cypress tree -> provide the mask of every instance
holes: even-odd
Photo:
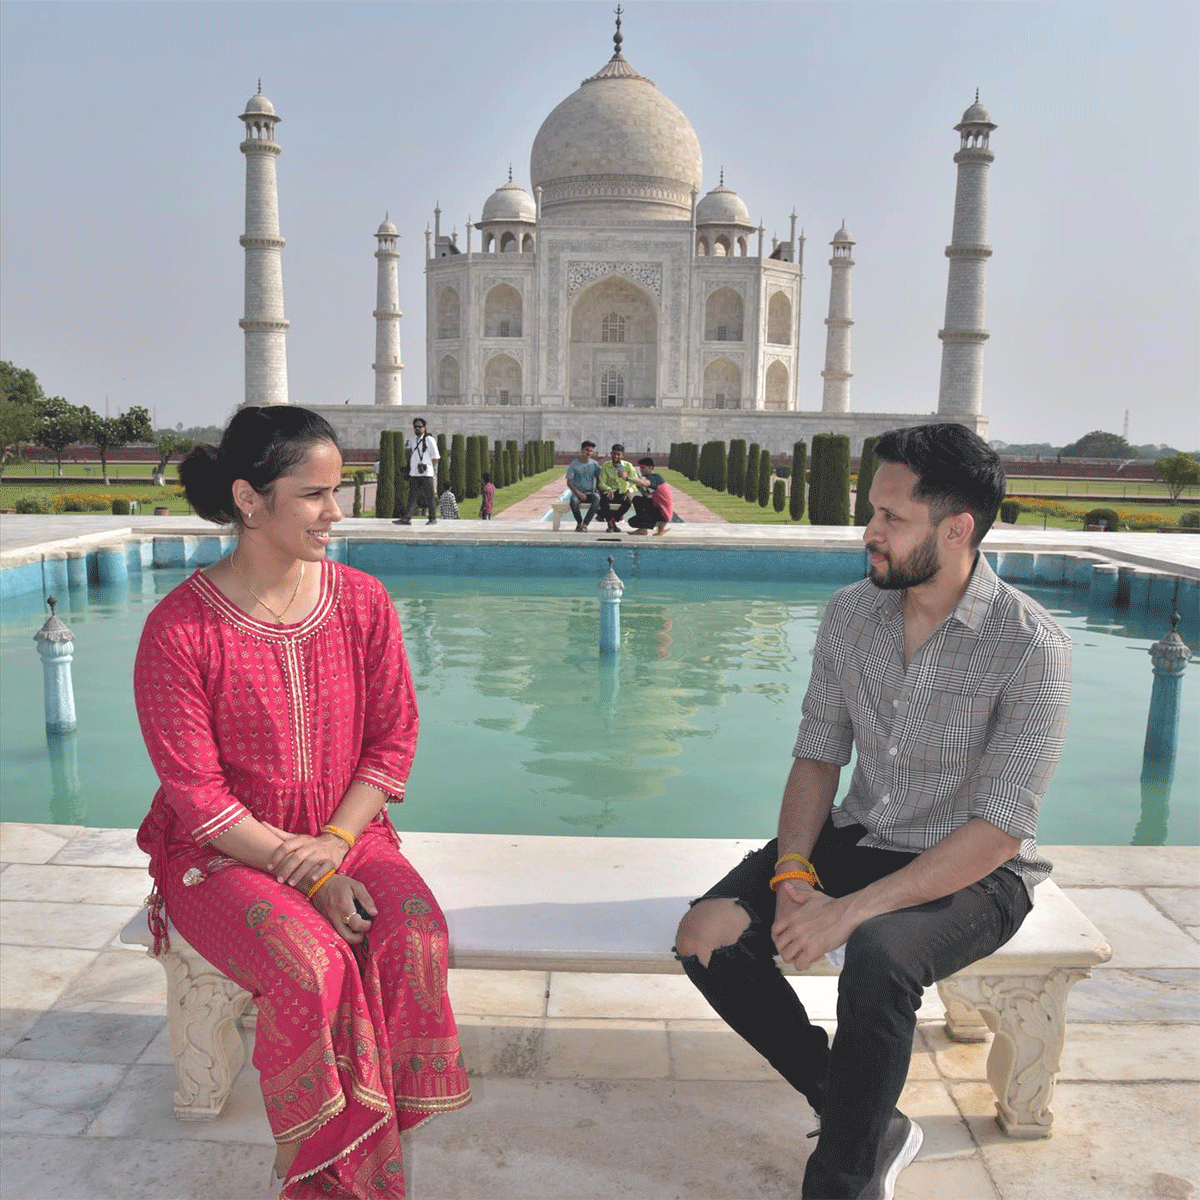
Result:
[[[730,441],[727,459],[727,486],[730,494],[741,495],[746,484],[746,473],[748,464],[745,439],[735,438]]]
[[[826,525],[825,485],[826,481],[826,469],[825,465],[827,434],[815,434],[812,439],[809,492],[808,502],[810,522],[814,525]]]
[[[790,482],[789,515],[792,520],[799,522],[803,518],[805,511],[806,469],[807,449],[804,441],[794,442]]]
[[[455,433],[452,438],[451,444],[449,473],[450,485],[455,497],[460,499],[465,497],[466,468],[465,453],[465,436],[461,433]]]
[[[760,507],[766,508],[770,498],[772,467],[770,451],[764,447],[760,453],[758,480],[758,502]]]
[[[435,495],[440,495],[448,480],[449,465],[446,438],[445,433],[439,433],[436,438],[439,456],[435,489]]]
[[[687,473],[689,479],[694,480],[698,479],[699,461],[699,447],[697,443],[688,443]]]
[[[864,527],[869,523],[875,511],[869,500],[869,492],[878,463],[873,451],[877,438],[872,436],[864,439],[856,488],[856,495],[854,513],[854,525]]]
[[[712,459],[713,479],[712,486],[714,490],[725,491],[727,487],[727,478],[726,474],[727,464],[726,448],[723,441],[714,441]]]
[[[395,499],[392,460],[392,440],[388,429],[380,432],[379,459],[379,468],[377,472],[375,514],[376,518],[386,518],[390,519],[393,515]]]
[[[750,445],[747,456],[745,474],[742,488],[733,494],[741,495],[746,501],[752,503],[757,500],[758,488],[758,475],[760,456],[760,445],[755,442]]]
[[[409,481],[408,477],[409,457],[406,446],[404,431],[390,431],[392,442],[392,470],[394,501],[394,516],[403,516],[407,509],[409,497]]]
[[[815,525],[850,525],[849,486],[849,437],[827,433],[813,436],[812,475],[809,500],[810,518]]]
[[[495,439],[492,459],[493,471],[493,482],[498,489],[506,486],[509,481],[506,477],[507,462],[503,452],[501,439]]]
[[[476,435],[471,435],[466,440],[464,498],[470,499],[480,495],[482,486],[481,479],[480,440]]]
[[[785,483],[783,479],[775,479],[773,486],[773,491],[772,500],[775,513],[783,513],[786,505]]]
[[[518,450],[515,442],[509,442],[505,449],[506,463],[506,472],[509,483],[514,483],[518,481],[520,477],[519,471]]]

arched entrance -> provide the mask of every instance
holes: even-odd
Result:
[[[571,405],[613,407],[653,407],[657,404],[658,334],[657,312],[651,299],[633,283],[612,275],[588,287],[577,297],[571,314],[569,357],[569,394]]]

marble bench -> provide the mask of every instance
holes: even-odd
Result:
[[[571,512],[569,500],[560,500],[551,503],[550,508],[552,516],[552,530],[556,532],[559,531],[562,518]]]
[[[633,973],[674,973],[681,970],[671,951],[675,927],[690,898],[702,892],[759,842],[742,840],[545,837],[459,834],[408,834],[404,850],[430,884],[446,912],[451,934],[451,965],[458,968]],[[992,1032],[986,1075],[996,1095],[997,1122],[1013,1138],[1048,1137],[1054,1117],[1050,1108],[1065,1032],[1065,1006],[1070,987],[1112,956],[1105,938],[1051,881],[1038,887],[1035,907],[1016,937],[996,953],[936,985],[946,1010],[946,1033],[956,1041],[982,1041]],[[177,1069],[176,1114],[179,1119],[211,1119],[219,1114],[246,1056],[237,1023],[251,997],[200,957],[174,930],[171,950],[159,959],[167,973],[169,1031]],[[122,931],[122,942],[151,946],[145,910]],[[823,961],[804,974],[833,975],[837,969]]]

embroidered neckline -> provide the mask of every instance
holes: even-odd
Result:
[[[321,565],[320,589],[317,602],[312,611],[300,622],[282,625],[258,620],[231,602],[202,569],[197,571],[187,580],[203,601],[230,624],[260,639],[271,641],[292,641],[313,633],[331,613],[336,604],[341,576],[332,560],[322,559]]]

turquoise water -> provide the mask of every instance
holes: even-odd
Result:
[[[405,804],[392,814],[400,829],[538,834],[729,837],[770,835],[788,767],[817,624],[832,585],[633,580],[621,604],[622,654],[611,660],[597,655],[599,599],[588,580],[383,576],[400,612],[421,711],[421,737]],[[125,827],[138,824],[156,785],[138,735],[129,676],[138,634],[148,608],[187,573],[160,569],[131,581],[131,594],[92,589],[87,608],[59,612],[76,633],[74,680],[80,731],[51,761],[43,728],[41,665],[31,639],[44,618],[34,595],[6,601],[0,632],[0,819]],[[1042,811],[1041,840],[1082,844],[1200,844],[1200,743],[1187,733],[1200,723],[1200,666],[1184,676],[1181,746],[1172,785],[1144,795],[1138,779],[1152,676],[1146,648],[1165,630],[1110,624],[1069,608],[1070,590],[1027,588],[1069,629],[1075,644],[1075,696],[1066,752]]]

